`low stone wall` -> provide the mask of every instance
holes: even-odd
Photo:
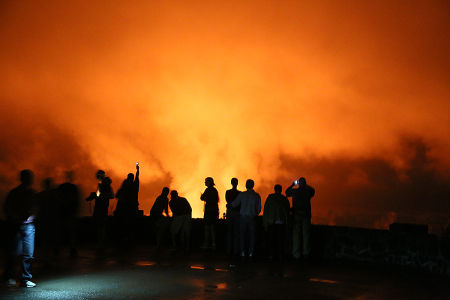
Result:
[[[408,232],[395,232],[387,230],[381,230],[334,226],[314,225],[312,230],[313,240],[313,251],[317,257],[328,258],[342,258],[377,263],[392,264],[404,266],[409,266],[429,271],[429,272],[450,275],[450,243],[448,238],[443,238],[433,235]]]
[[[323,225],[313,225],[311,231],[312,258],[317,259],[347,259],[375,263],[391,264],[411,267],[428,271],[433,273],[450,275],[450,239],[427,234],[420,230],[409,232],[398,232],[394,231]],[[149,244],[154,243],[154,232],[150,217],[139,217],[136,221],[134,236],[137,244]],[[77,230],[79,244],[95,244],[95,222],[90,216],[78,219]],[[194,219],[192,223],[191,244],[192,249],[199,248],[203,240],[203,219]],[[258,217],[256,254],[262,257],[266,252],[266,236],[261,224],[262,219]],[[219,220],[217,227],[217,251],[224,251],[226,247],[226,220]],[[108,238],[110,245],[114,245],[119,230],[117,221],[112,217],[108,218]],[[290,229],[288,229],[287,251],[290,252],[291,239],[292,235]],[[5,224],[0,221],[0,233],[5,237]],[[168,231],[165,240],[166,245],[170,245],[170,239]],[[39,227],[37,227],[37,246],[39,246]],[[0,244],[4,245],[5,240],[0,238]]]

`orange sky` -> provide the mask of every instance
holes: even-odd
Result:
[[[199,197],[205,176],[214,176],[221,197],[221,213],[224,209],[224,193],[232,176],[239,177],[241,189],[246,178],[253,178],[264,199],[277,180],[285,186],[302,174],[318,190],[312,209],[318,223],[347,223],[350,216],[364,212],[372,191],[367,185],[373,181],[371,172],[381,165],[395,176],[379,173],[394,190],[401,183],[406,194],[413,182],[412,171],[420,167],[420,176],[440,186],[424,186],[425,190],[440,190],[429,202],[430,211],[425,213],[419,206],[388,205],[382,201],[367,213],[370,222],[358,225],[385,227],[385,219],[448,222],[448,217],[430,217],[447,205],[448,188],[450,163],[449,39],[448,3],[443,1],[304,1],[188,1],[47,1],[1,1],[0,6],[0,101],[1,108],[0,188],[4,191],[12,187],[18,170],[29,167],[35,170],[39,179],[53,175],[59,182],[64,169],[75,169],[85,192],[95,188],[94,172],[98,168],[105,169],[112,178],[115,191],[137,160],[142,165],[141,206],[147,213],[163,184],[176,189],[190,201],[196,217],[203,215]],[[338,172],[347,191],[356,196],[354,200],[332,192]],[[421,146],[426,148],[423,160],[417,160]],[[382,198],[396,191],[386,191]]]

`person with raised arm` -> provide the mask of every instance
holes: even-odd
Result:
[[[311,250],[310,243],[311,213],[311,199],[315,194],[315,189],[308,185],[307,185],[305,177],[301,177],[293,182],[286,190],[286,197],[292,197],[293,228],[293,245],[292,254],[295,259],[299,259],[303,255],[304,258],[309,258]],[[296,188],[293,186],[299,186]]]

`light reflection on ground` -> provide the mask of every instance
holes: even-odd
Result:
[[[217,285],[217,289],[222,289],[220,290],[227,289],[227,284],[225,283],[220,283],[218,284]]]
[[[310,283],[311,282],[315,282],[326,283],[334,284],[338,283],[337,281],[325,279],[315,278],[309,278]]]
[[[226,269],[216,268],[215,271],[220,272],[228,272],[230,271]]]
[[[227,269],[228,265],[225,260],[204,258],[202,253],[193,255],[191,259],[175,259],[169,255],[163,258],[149,255],[149,251],[144,251],[116,257],[109,257],[99,260],[94,257],[75,260],[61,258],[54,267],[45,267],[37,262],[35,266],[37,287],[30,289],[20,288],[8,289],[0,286],[0,300],[69,299],[195,299],[199,300],[218,299],[269,299],[291,299],[295,298],[320,300],[361,299],[429,299],[433,295],[446,295],[450,294],[444,286],[444,281],[438,278],[431,279],[420,274],[405,274],[404,270],[378,269],[367,265],[334,263],[330,262],[319,264],[278,264],[259,262],[237,264],[231,271]],[[442,296],[434,299],[448,299]]]
[[[135,264],[135,265],[145,267],[152,266],[156,265],[156,263],[151,261],[137,261]]]
[[[191,265],[190,268],[193,269],[200,270],[204,270],[207,269],[203,266],[195,265]]]

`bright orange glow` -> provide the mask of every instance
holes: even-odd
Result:
[[[0,196],[16,182],[16,173],[22,168],[33,168],[39,177],[54,176],[60,183],[64,169],[74,169],[85,193],[95,189],[94,171],[102,167],[112,179],[115,191],[138,160],[141,167],[140,207],[147,215],[162,186],[168,185],[190,201],[194,218],[203,216],[203,204],[199,198],[206,176],[214,177],[220,196],[220,216],[225,210],[224,195],[232,177],[239,177],[241,190],[247,178],[253,178],[264,201],[276,182],[285,186],[302,175],[318,190],[313,203],[313,222],[387,227],[384,220],[449,223],[441,205],[449,205],[443,199],[450,176],[450,132],[448,8],[444,1],[418,1],[413,4],[388,1],[331,1],[141,1],[135,2],[87,1],[6,1],[0,3],[0,99],[1,103]],[[424,189],[440,192],[432,195],[423,194],[414,202],[410,197],[417,181],[437,184]],[[416,160],[419,145],[427,146],[426,159]],[[425,213],[420,202],[425,197],[429,205]],[[87,205],[83,213],[90,214]]]

